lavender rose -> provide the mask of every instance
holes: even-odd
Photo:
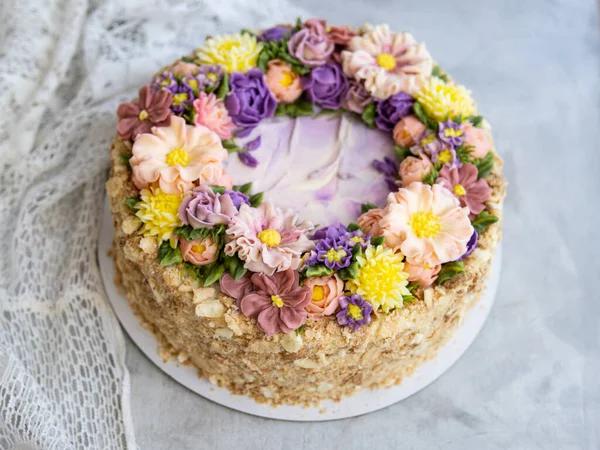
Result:
[[[349,88],[343,100],[343,107],[348,110],[361,114],[363,113],[366,107],[372,100],[370,93],[367,91],[362,83],[355,80],[349,80]]]
[[[413,98],[406,93],[401,92],[377,103],[377,118],[374,120],[378,128],[385,131],[391,131],[400,120],[411,113],[414,102]]]
[[[249,196],[241,192],[233,190],[226,190],[225,195],[229,196],[231,199],[235,208],[239,210],[240,206],[244,203],[250,205],[249,198]]]
[[[246,129],[251,129],[257,126],[262,119],[268,118],[273,116],[277,105],[277,101],[266,86],[264,73],[259,69],[253,69],[245,74],[237,72],[231,74],[230,83],[230,93],[225,100],[225,105],[235,124]],[[243,135],[238,132],[238,137]]]
[[[314,68],[311,72],[309,76],[303,79],[303,86],[309,100],[320,105],[325,108],[332,109],[336,109],[340,108],[342,101],[348,90],[348,81],[339,65],[332,63],[328,63],[322,66]]]
[[[265,30],[259,35],[258,40],[263,42],[276,41],[278,42],[290,36],[290,29],[285,26],[277,26]]]
[[[288,43],[288,50],[290,54],[295,57],[307,66],[312,67],[320,66],[325,64],[335,49],[335,45],[330,36],[326,33],[325,28],[319,21],[307,21],[304,28],[294,34]]]
[[[179,208],[178,213],[179,217],[184,225],[191,225],[194,229],[203,228],[212,228],[216,225],[227,224],[238,211],[231,197],[226,194],[217,194],[207,185],[203,184],[193,190],[191,195],[185,196]]]

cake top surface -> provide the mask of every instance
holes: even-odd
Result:
[[[481,234],[498,220],[489,204],[494,194],[488,181],[496,160],[489,124],[479,115],[469,90],[453,81],[432,59],[426,47],[407,32],[392,32],[387,25],[361,27],[331,26],[322,20],[312,19],[259,31],[243,30],[239,33],[210,37],[193,52],[159,71],[132,102],[119,105],[117,133],[132,152],[121,155],[131,170],[131,183],[139,194],[125,201],[131,209],[130,230],[158,241],[160,265],[178,265],[184,276],[193,278],[202,286],[218,285],[222,292],[236,300],[240,313],[254,319],[265,335],[294,332],[307,322],[333,316],[338,324],[354,331],[421,298],[423,290],[462,274]]]

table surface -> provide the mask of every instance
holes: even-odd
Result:
[[[257,418],[223,408],[185,389],[160,371],[128,339],[127,364],[131,373],[132,409],[140,449],[180,448],[235,449],[247,448],[282,449],[442,448],[446,449],[593,448],[600,446],[599,332],[600,242],[596,224],[600,218],[598,197],[599,188],[597,146],[593,135],[600,125],[600,59],[597,10],[593,1],[475,1],[295,0],[299,7],[338,24],[389,23],[393,30],[407,29],[427,44],[435,59],[458,80],[471,88],[482,112],[493,126],[497,148],[504,159],[509,188],[505,208],[503,268],[496,303],[481,334],[462,359],[440,379],[413,397],[379,412],[352,419],[321,423],[289,423]]]

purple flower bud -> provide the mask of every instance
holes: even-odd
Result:
[[[400,120],[411,113],[414,102],[413,98],[405,92],[401,92],[394,95],[385,100],[377,102],[377,116],[375,120],[376,126],[383,131],[391,131]]]
[[[276,41],[280,41],[290,36],[291,32],[289,28],[284,26],[277,26],[265,30],[259,35],[258,40],[262,42]]]
[[[257,159],[248,152],[238,152],[238,157],[241,162],[245,165],[249,167],[254,168],[258,166],[259,162]]]
[[[338,64],[332,63],[328,63],[315,68],[311,71],[310,76],[303,79],[303,85],[308,98],[314,103],[316,103],[325,108],[332,109],[340,109],[342,101],[348,90],[348,81],[341,68]]]

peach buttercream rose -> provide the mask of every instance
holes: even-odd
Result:
[[[336,274],[329,276],[306,278],[303,284],[311,289],[311,301],[305,308],[310,317],[314,319],[333,314],[339,306],[339,298],[343,293],[344,287],[344,283]]]
[[[302,93],[302,85],[299,75],[293,72],[290,64],[277,59],[268,62],[266,77],[266,84],[271,92],[279,102],[287,103],[291,103],[298,99]]]
[[[383,213],[382,209],[375,208],[368,211],[362,214],[357,220],[364,233],[370,234],[376,237],[384,234],[379,224]]]
[[[217,256],[218,245],[211,240],[213,239],[209,238],[199,238],[192,241],[188,241],[182,238],[180,241],[180,246],[182,258],[186,261],[194,265],[201,266],[209,264],[215,261]]]
[[[193,122],[197,125],[202,125],[214,132],[223,140],[230,139],[235,126],[224,104],[223,100],[219,99],[212,93],[208,94],[200,92],[198,98],[193,103],[195,113]]]
[[[404,159],[400,165],[399,170],[402,186],[405,187],[409,186],[412,182],[421,182],[425,176],[429,174],[433,166],[431,160],[423,152],[419,157],[409,156]]]
[[[413,115],[409,115],[401,119],[395,126],[393,130],[393,137],[396,145],[402,147],[408,147],[417,144],[420,137],[426,132],[426,126]]]
[[[426,288],[433,284],[437,277],[441,269],[441,265],[439,264],[431,266],[426,262],[419,262],[413,258],[407,259],[404,265],[404,271],[408,273],[408,279],[409,281],[418,283],[421,287]]]
[[[473,146],[474,148],[471,154],[472,157],[477,158],[484,158],[491,149],[492,151],[492,141],[489,130],[474,127],[471,123],[465,123],[463,126],[465,137],[465,144],[468,146]]]
[[[178,61],[177,63],[172,66],[171,71],[174,75],[182,77],[184,76],[193,75],[197,74],[199,70],[197,65],[195,64],[182,61]]]
[[[223,148],[219,136],[204,126],[188,126],[183,118],[173,116],[169,127],[153,127],[150,133],[139,134],[133,145],[130,163],[132,170],[132,180],[139,190],[147,188],[153,183],[157,183],[163,192],[169,194],[176,194],[191,190],[195,184],[205,184],[214,185],[223,175],[224,171],[222,163],[227,157],[227,151]]]

